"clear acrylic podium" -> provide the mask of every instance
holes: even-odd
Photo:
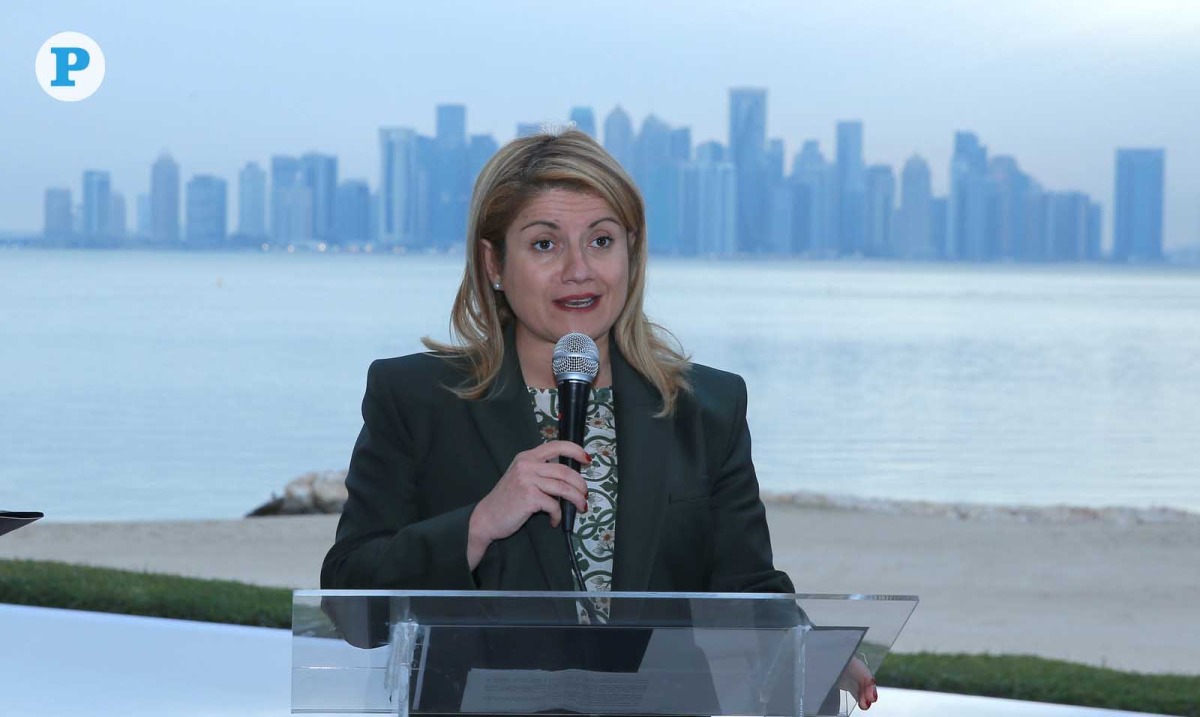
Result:
[[[913,596],[660,593],[369,591],[296,591],[293,605],[292,712],[315,714],[493,714],[752,715],[800,717],[849,714],[855,706],[846,676],[864,666],[876,672],[918,602]],[[591,613],[608,616],[592,624],[582,601],[590,600]]]

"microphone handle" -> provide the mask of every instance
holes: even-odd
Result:
[[[586,425],[587,404],[591,387],[590,383],[570,380],[558,383],[559,410],[560,410],[558,438],[582,446],[584,441]],[[560,499],[563,531],[569,534],[573,531],[577,510],[572,501]],[[560,457],[559,462],[578,472],[581,467],[580,461],[565,457]]]

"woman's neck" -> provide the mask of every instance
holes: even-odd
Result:
[[[535,388],[555,388],[556,384],[552,366],[555,344],[543,340],[525,330],[519,323],[515,332],[516,348],[525,385]],[[600,365],[599,372],[593,385],[598,388],[610,386],[612,382],[611,365],[609,359],[609,343],[607,334],[596,341],[600,357]]]

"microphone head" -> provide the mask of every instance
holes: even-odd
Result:
[[[598,373],[600,359],[598,349],[594,341],[585,334],[575,332],[564,335],[557,343],[554,351],[552,364],[556,382],[575,381],[592,384]]]

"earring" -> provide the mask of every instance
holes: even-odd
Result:
[[[500,282],[494,282],[493,285],[494,290],[499,291],[502,289],[501,284]]]

